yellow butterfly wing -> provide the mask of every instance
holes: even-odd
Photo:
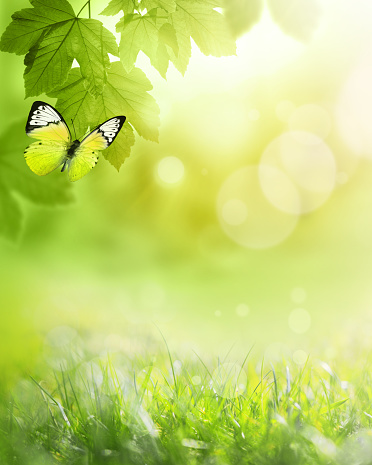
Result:
[[[40,176],[43,176],[48,174],[60,166],[65,161],[67,152],[66,145],[56,141],[48,140],[41,142],[35,142],[28,146],[24,153],[26,162],[30,169],[36,174]]]
[[[76,150],[69,164],[68,176],[70,181],[75,181],[80,179],[90,171],[97,163],[100,152],[108,147],[115,139],[126,119],[124,116],[119,116],[110,119],[91,132],[88,136],[83,139],[80,145]]]
[[[68,148],[71,143],[71,137],[70,132],[67,126],[59,112],[47,103],[41,101],[37,101],[32,105],[26,125],[26,134],[31,137],[38,140],[40,142],[35,142],[26,148],[25,153],[26,162],[32,171],[36,174],[40,176],[46,175],[64,163],[67,157]]]

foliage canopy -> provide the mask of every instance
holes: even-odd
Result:
[[[103,152],[105,157],[118,171],[129,155],[135,140],[134,132],[148,140],[157,141],[159,134],[159,108],[155,100],[149,93],[153,88],[143,71],[135,66],[140,50],[149,57],[151,63],[164,79],[171,61],[180,73],[185,74],[191,55],[192,39],[205,55],[222,56],[233,55],[236,51],[235,39],[248,30],[260,19],[265,0],[111,0],[101,13],[104,17],[123,13],[115,27],[120,37],[119,45],[112,31],[105,28],[101,21],[90,18],[90,0],[76,14],[68,0],[29,0],[32,6],[13,13],[11,22],[3,33],[0,42],[0,51],[25,55],[24,85],[26,98],[44,94],[57,99],[56,107],[67,120],[72,119],[79,136],[104,120],[119,114],[125,114],[128,121],[112,146]],[[307,39],[317,24],[319,16],[318,0],[303,0],[278,3],[266,0],[272,16],[285,31],[299,39]],[[0,176],[0,191],[4,192],[0,214],[0,222],[8,218],[7,235],[12,237],[19,229],[17,209],[11,202],[8,184]],[[311,15],[312,20],[309,28],[302,27],[304,13]],[[43,203],[43,196],[38,197],[36,188],[31,196],[33,201]],[[299,26],[292,20],[294,7]],[[15,183],[23,183],[21,176]],[[88,11],[89,18],[81,16]],[[26,190],[19,186],[18,190]]]

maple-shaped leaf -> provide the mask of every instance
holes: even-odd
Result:
[[[110,66],[109,53],[115,56],[119,55],[118,47],[115,38],[111,32],[104,28],[100,21],[93,19],[78,19],[75,23],[70,35],[69,41],[72,51],[72,55],[78,62],[80,66],[82,75],[85,77],[88,91],[97,96],[102,91],[106,77],[106,71]]]
[[[220,13],[213,9],[213,5],[208,4],[208,2],[202,2],[182,0],[177,0],[177,8],[176,12],[172,14],[173,24],[175,29],[191,36],[203,54],[216,56],[216,57],[233,55],[237,52],[235,42],[227,26],[224,16]],[[176,21],[178,27],[175,26],[174,21]]]
[[[113,16],[117,14],[121,11],[123,11],[125,15],[129,14],[133,14],[135,10],[139,8],[137,0],[111,0],[109,4],[100,14],[102,15],[109,16]]]
[[[67,21],[72,20],[75,16],[74,11],[69,3],[65,0],[46,0],[42,1],[38,0],[29,0],[34,7],[20,10],[12,15],[12,21],[6,29],[1,38],[0,45],[0,50],[17,54],[22,55],[26,53],[35,45],[42,35],[49,31],[52,25],[60,25]]]
[[[310,40],[314,32],[319,25],[322,13],[322,9],[319,0],[266,0],[272,17],[285,33],[299,40],[304,41]]]
[[[178,48],[178,53],[175,53],[173,49],[168,49],[168,53],[171,60],[178,71],[183,75],[184,75],[187,69],[188,64],[191,57],[191,45],[190,34],[188,29],[185,25],[182,15],[176,13],[171,15],[170,16],[170,23],[175,31]]]
[[[25,123],[23,120],[12,125],[3,132],[0,136],[0,233],[10,239],[15,240],[20,233],[22,221],[22,212],[13,193],[17,193],[37,204],[52,206],[60,204],[66,204],[72,201],[71,186],[66,177],[57,172],[44,177],[38,177],[28,168],[23,155],[25,149],[32,141],[25,133]]]
[[[159,41],[159,29],[165,24],[166,20],[163,15],[158,16],[158,10],[154,9],[143,15],[137,14],[124,16],[116,25],[117,32],[121,32],[121,38],[119,47],[120,51],[120,59],[127,73],[134,67],[139,51],[143,52],[147,55],[154,66],[157,67],[157,53]]]
[[[70,4],[65,0],[32,0],[33,9],[22,10],[13,15],[13,20],[4,33],[0,42],[0,49],[21,54],[28,52],[25,58],[26,69],[24,76],[25,81],[26,97],[33,96],[48,92],[66,80],[74,58],[79,62],[89,92],[95,95],[102,91],[106,76],[106,71],[110,64],[108,53],[118,56],[118,48],[113,34],[103,27],[102,23],[97,20],[80,18],[76,16]],[[11,35],[16,37],[15,44],[11,45]]]
[[[158,41],[158,45],[157,49],[156,56],[152,58],[151,62],[153,66],[157,69],[163,78],[166,78],[166,73],[169,65],[170,57],[169,52],[171,52],[174,57],[178,57],[179,49],[176,32],[173,26],[169,23],[165,23],[159,28]]]

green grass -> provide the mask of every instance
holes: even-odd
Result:
[[[367,367],[349,366],[344,362],[330,366],[323,362],[309,358],[302,366],[284,360],[273,364],[256,360],[249,354],[239,362],[223,360],[203,361],[193,353],[181,363],[168,352],[147,356],[119,355],[83,360],[73,357],[58,370],[44,369],[37,377],[21,379],[7,400],[2,401],[0,441],[0,463],[29,465],[56,464],[108,464],[112,465],[193,464],[218,465],[241,464],[328,464],[363,465],[372,464],[372,373]],[[337,369],[349,378],[342,380],[337,374]]]

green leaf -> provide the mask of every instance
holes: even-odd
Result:
[[[309,41],[318,26],[321,18],[322,10],[319,0],[266,0],[273,19],[281,28],[285,33],[301,41]]]
[[[110,67],[109,53],[118,56],[118,47],[114,35],[104,27],[100,21],[92,19],[83,19],[76,17],[71,5],[65,0],[46,0],[42,2],[38,0],[33,0],[34,9],[21,10],[13,16],[13,21],[4,33],[1,44],[3,49],[20,53],[25,53],[29,49],[25,59],[26,70],[24,75],[26,92],[26,97],[33,96],[48,92],[66,80],[74,58],[78,61],[88,90],[95,96],[102,91],[106,78],[106,69]],[[16,35],[15,44],[11,46],[11,35]]]
[[[224,13],[229,26],[232,33],[235,38],[240,36],[251,28],[260,20],[264,5],[262,0],[225,0]]]
[[[0,51],[15,53],[20,55],[24,54],[37,43],[41,36],[49,30],[52,25],[57,25],[73,19],[75,15],[71,5],[65,0],[45,0],[42,2],[38,0],[31,0],[31,4],[35,7],[21,10],[12,15],[13,20],[6,29],[1,38],[0,43]]]
[[[188,30],[183,21],[182,15],[176,13],[171,15],[170,22],[176,32],[176,36],[178,48],[178,53],[176,54],[172,49],[168,50],[169,55],[170,59],[173,63],[178,71],[183,75],[185,74],[191,55],[191,45],[190,34]]]
[[[132,69],[130,73],[126,73],[120,62],[114,62],[108,72],[107,82],[102,93],[96,98],[89,94],[84,85],[84,80],[78,68],[72,69],[67,80],[64,85],[48,94],[52,97],[58,97],[56,108],[63,114],[67,122],[72,118],[79,137],[86,132],[88,126],[92,128],[113,116],[122,115],[127,116],[127,121],[113,144],[103,152],[106,159],[118,169],[129,155],[131,147],[134,143],[134,135],[130,126],[134,127],[140,136],[150,140],[157,141],[158,137],[159,117],[159,109],[153,97],[147,93],[153,88],[142,71],[136,68]]]
[[[173,24],[177,32],[182,31],[190,35],[196,43],[204,55],[212,55],[217,57],[222,56],[234,55],[236,52],[236,47],[235,42],[228,28],[224,17],[211,6],[204,2],[191,2],[184,0],[177,0],[177,11],[172,14]],[[177,28],[174,22],[174,20],[177,24]]]
[[[166,78],[166,74],[169,64],[170,58],[168,50],[169,48],[176,58],[178,56],[179,50],[177,39],[176,32],[173,27],[170,23],[166,23],[161,26],[159,30],[158,41],[158,45],[156,53],[156,57],[151,60],[152,65],[156,68],[164,79]]]
[[[66,39],[72,28],[75,22],[70,21],[61,24],[53,28],[46,36],[41,38],[38,43],[34,45],[25,58],[26,69],[24,75],[26,93],[26,97],[36,96],[49,91],[66,80],[69,71],[72,65],[73,57]]]
[[[44,177],[40,177],[36,175],[28,168],[23,155],[24,149],[33,141],[25,135],[24,121],[13,124],[0,136],[0,145],[2,149],[0,153],[0,233],[10,239],[15,239],[19,234],[21,227],[21,221],[22,213],[15,198],[13,197],[13,193],[17,192],[27,199],[35,203],[49,206],[70,203],[73,199],[71,192],[71,186],[66,177],[57,172]]]
[[[96,96],[101,93],[106,79],[106,71],[110,66],[110,62],[108,53],[118,56],[118,47],[115,38],[111,32],[106,29],[100,21],[92,19],[78,19],[75,23],[71,32],[70,41],[73,56],[78,62],[80,66],[82,74],[86,80],[86,85],[89,92]]]
[[[321,414],[328,413],[329,411],[339,407],[347,401],[350,399],[348,398],[346,398],[339,401],[333,403],[329,405],[322,407],[319,412]]]
[[[169,12],[174,12],[176,9],[176,4],[174,0],[142,0],[140,4],[141,10],[146,8],[149,11],[154,8],[161,8],[166,11]]]
[[[121,167],[125,161],[130,155],[131,149],[135,142],[135,138],[134,134],[133,129],[127,121],[122,128],[114,143],[107,149],[103,153],[104,157],[119,171]]]
[[[163,43],[165,45],[171,48],[173,52],[176,56],[178,56],[179,50],[178,42],[176,32],[173,26],[169,23],[165,23],[160,27],[159,32],[159,41]]]
[[[155,99],[147,92],[152,90],[152,85],[143,72],[139,68],[134,68],[127,74],[120,62],[113,62],[108,74],[108,80],[102,95],[98,100],[101,100],[102,108],[108,108],[112,114],[122,114],[126,115],[131,125],[135,128],[139,135],[149,140],[157,141],[159,133],[158,130],[160,123],[159,115],[160,111]]]
[[[159,18],[156,14],[156,10],[152,10],[144,15],[137,14],[125,16],[119,22],[116,26],[117,31],[121,32],[120,49],[120,58],[125,70],[128,72],[134,67],[139,51],[143,51],[150,59],[153,65],[157,68],[157,53],[159,41],[159,31],[166,21],[163,17]]]
[[[63,116],[69,125],[72,119],[76,133],[76,137],[80,139],[86,132],[88,127],[98,124],[95,119],[95,100],[89,93],[84,84],[84,79],[81,74],[80,68],[73,68],[69,73],[68,78],[64,84],[54,89],[47,94],[51,97],[58,99],[56,107]]]
[[[107,7],[99,14],[107,16],[113,16],[117,14],[121,11],[123,11],[125,15],[134,13],[134,10],[137,10],[138,6],[138,2],[135,0],[111,0],[111,1]]]

